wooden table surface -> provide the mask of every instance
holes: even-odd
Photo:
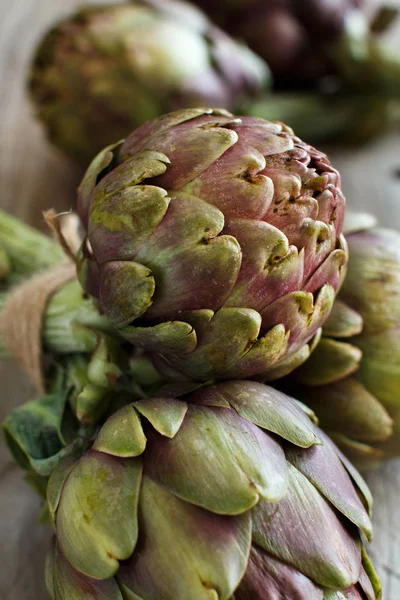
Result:
[[[79,180],[79,171],[45,141],[40,125],[34,119],[24,88],[25,74],[34,45],[50,24],[80,4],[76,0],[0,0],[0,207],[44,229],[41,210],[51,207],[67,210],[73,203],[74,191]],[[5,600],[43,600],[47,598],[43,581],[44,554],[50,534],[50,530],[37,524],[39,504],[10,458],[4,446],[0,444],[0,599]],[[375,213],[384,225],[400,228],[400,166],[399,133],[395,132],[364,148],[330,153],[334,163],[342,172],[344,187],[350,206]],[[384,588],[384,600],[400,600],[400,459],[386,464],[379,470],[368,475],[367,479],[375,496],[375,538],[370,551],[380,574]],[[1,395],[0,416],[1,421],[9,410],[29,398],[33,391],[16,364],[9,362],[0,366]]]

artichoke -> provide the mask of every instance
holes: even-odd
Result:
[[[59,464],[50,478],[47,493],[49,510],[54,522],[56,535],[48,558],[46,579],[50,595],[56,600],[98,599],[177,600],[216,598],[237,600],[294,597],[305,600],[362,599],[374,600],[380,597],[380,587],[360,541],[360,531],[370,538],[371,526],[367,508],[370,503],[369,491],[362,479],[296,402],[277,391],[258,382],[236,381],[203,388],[181,399],[160,397],[127,404],[108,419],[100,430],[91,448],[79,457],[69,457]]]
[[[222,0],[218,3],[211,0],[195,0],[220,26],[234,36],[244,39],[255,52],[266,60],[272,70],[275,84],[279,87],[289,88],[313,85],[327,75],[339,75],[346,86],[368,89],[375,95],[378,90],[399,92],[400,62],[397,55],[388,53],[376,36],[389,27],[397,16],[398,9],[382,6],[370,23],[364,11],[365,0],[235,0]]]
[[[277,81],[282,81],[292,87],[296,79],[314,79],[329,72],[332,65],[326,50],[338,38],[345,28],[346,21],[355,9],[361,7],[362,0],[283,0],[222,0],[218,3],[211,0],[196,0],[196,4],[202,7],[219,24],[233,35],[245,39],[250,46],[267,61]]]
[[[354,231],[347,236],[350,253],[347,275],[332,312],[325,324],[323,338],[310,358],[295,375],[296,383],[292,387],[301,398],[316,411],[322,427],[328,432],[351,459],[361,467],[369,467],[384,457],[400,455],[400,232],[375,227],[366,230]],[[305,386],[298,387],[298,381]]]
[[[101,309],[122,336],[136,346],[152,354],[159,369],[175,379],[187,378],[203,381],[257,377],[270,380],[288,373],[308,357],[310,340],[316,335],[331,310],[335,294],[344,276],[347,257],[346,246],[341,231],[345,205],[338,174],[324,154],[305,144],[287,126],[254,118],[236,118],[225,110],[189,109],[169,114],[142,126],[123,142],[107,148],[94,159],[84,178],[79,190],[78,210],[87,233],[78,260],[79,276],[85,290],[99,299]]]
[[[84,8],[54,27],[45,37],[38,48],[31,68],[30,85],[32,99],[52,141],[73,158],[86,164],[106,145],[124,137],[134,128],[151,119],[171,110],[193,106],[212,105],[234,108],[238,102],[267,86],[269,75],[268,67],[244,45],[236,43],[211,23],[198,9],[178,0],[135,0],[128,4]]]

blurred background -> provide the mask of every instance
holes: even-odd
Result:
[[[65,156],[48,141],[43,128],[35,116],[26,88],[26,79],[34,48],[50,26],[84,4],[76,0],[0,0],[0,207],[36,226],[42,230],[46,229],[42,216],[42,210],[52,207],[58,211],[70,209],[74,203],[75,192],[83,168]],[[321,90],[327,93],[331,115],[347,110],[346,102],[339,104],[335,80],[329,76],[315,86],[296,81],[296,91],[289,93],[287,76],[280,76],[280,90],[266,95],[252,110],[266,118],[282,118],[293,124],[285,115],[292,115],[294,123],[299,119],[306,129],[300,133],[307,140],[307,128],[318,141],[318,146],[325,150],[342,175],[344,189],[350,208],[374,213],[382,224],[400,230],[400,141],[396,106],[389,120],[381,112],[375,117],[371,135],[362,140],[355,139],[356,133],[349,135],[358,113],[351,112],[353,120],[341,130],[342,119],[337,120],[337,137],[329,142],[321,135],[324,122],[318,121],[318,110],[313,103]],[[0,546],[1,550],[0,573],[0,597],[4,600],[46,600],[43,578],[43,559],[50,532],[36,525],[39,504],[30,488],[24,483],[22,474],[2,444],[0,450]],[[384,600],[400,600],[400,460],[392,460],[366,477],[375,497],[375,539],[370,551],[383,583]],[[0,366],[1,390],[0,420],[13,408],[29,398],[32,390],[24,376],[15,364],[7,363]],[[400,51],[400,22],[395,22],[384,38]],[[367,95],[363,89],[358,93],[361,108],[367,104]],[[367,7],[371,15],[380,2],[370,0]],[[112,4],[112,0],[91,2],[86,0],[85,5]],[[400,7],[400,0],[391,0],[390,5]],[[197,2],[207,9],[211,3]],[[354,131],[360,131],[361,125],[357,124]]]

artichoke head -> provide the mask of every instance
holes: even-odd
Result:
[[[124,338],[152,355],[158,368],[175,379],[184,377],[201,381],[255,377],[271,380],[290,372],[309,356],[309,341],[316,335],[330,312],[335,295],[344,277],[347,258],[346,244],[341,233],[345,204],[338,173],[325,155],[304,143],[282,124],[249,117],[237,118],[223,110],[189,109],[168,114],[137,129],[124,142],[107,148],[96,157],[87,171],[79,190],[78,210],[87,234],[82,246],[78,262],[79,278],[85,290],[99,299],[101,309]]]
[[[206,387],[182,398],[160,397],[127,404],[105,422],[91,448],[78,459],[68,457],[54,470],[48,485],[48,503],[55,527],[55,534],[47,565],[47,584],[54,600],[98,599],[199,600],[237,598],[241,600],[290,596],[310,600],[328,600],[334,597],[379,599],[379,585],[360,542],[360,531],[370,536],[371,526],[367,508],[370,502],[368,489],[362,479],[296,402],[275,390],[257,382],[237,381]]]

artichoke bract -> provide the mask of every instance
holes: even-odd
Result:
[[[279,392],[258,382],[236,381],[203,388],[180,399],[169,397],[153,398],[127,404],[105,422],[91,448],[78,459],[68,457],[54,470],[48,485],[48,506],[54,521],[56,534],[48,560],[46,580],[50,594],[56,600],[98,599],[197,600],[259,599],[285,597],[318,600],[338,598],[376,600],[380,594],[379,584],[360,541],[360,531],[370,538],[371,526],[367,508],[370,504],[369,491],[362,479],[297,403]]]
[[[359,467],[370,467],[383,458],[400,455],[400,233],[389,229],[373,227],[351,232],[347,237],[350,253],[348,272],[333,310],[323,329],[323,337],[308,361],[294,375],[296,382],[293,388],[297,394],[316,411],[322,427]],[[304,388],[299,387],[298,382],[304,384]]]
[[[151,119],[171,110],[193,106],[212,105],[234,108],[241,101],[268,85],[269,73],[267,65],[244,45],[235,42],[211,23],[198,8],[177,0],[135,0],[126,4],[84,8],[54,27],[45,37],[38,48],[31,68],[30,81],[31,94],[39,116],[45,124],[51,140],[73,158],[86,164],[105,146],[128,135],[132,129]]]
[[[202,381],[259,376],[266,380],[279,377],[291,371],[309,356],[309,340],[316,335],[330,312],[336,292],[344,276],[347,257],[346,246],[341,231],[345,205],[338,174],[325,155],[304,143],[282,124],[249,117],[237,118],[223,110],[189,109],[169,114],[142,126],[122,143],[105,149],[91,164],[80,186],[78,210],[87,233],[78,261],[79,276],[85,290],[99,299],[101,308],[115,327],[132,344],[153,354],[158,367],[176,380],[183,376]]]

